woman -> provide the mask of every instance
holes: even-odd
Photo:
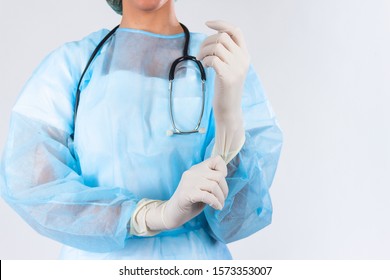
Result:
[[[77,42],[67,43],[49,55],[38,68],[25,86],[13,109],[8,140],[2,162],[2,196],[32,227],[42,234],[63,243],[62,258],[83,259],[231,259],[226,243],[246,237],[271,223],[272,207],[268,190],[273,179],[281,147],[281,133],[248,58],[244,40],[239,30],[222,21],[207,22],[217,33],[208,37],[195,33],[188,34],[176,18],[173,0],[116,0],[107,1],[116,12],[123,14],[119,28],[110,33],[106,30],[98,31]],[[179,62],[171,72],[174,60],[182,56],[195,56],[207,68],[203,77],[201,64],[194,58]],[[199,118],[202,105],[202,82],[205,93],[203,117]]]

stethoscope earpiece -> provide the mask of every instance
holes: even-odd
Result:
[[[202,134],[206,133],[206,129],[204,128],[199,128],[198,132],[201,134]]]
[[[170,137],[171,136],[175,133],[173,131],[169,129],[169,130],[166,131],[166,135]]]
[[[206,129],[202,127],[197,130],[187,132],[183,132],[179,131],[175,132],[174,131],[170,129],[166,131],[166,135],[169,137],[175,134],[190,134],[195,133],[204,134],[206,133]]]

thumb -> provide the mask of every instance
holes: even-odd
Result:
[[[223,172],[226,177],[227,173],[227,170],[226,163],[220,155],[216,155],[216,156],[210,158],[206,160],[207,165],[210,169],[218,171]]]

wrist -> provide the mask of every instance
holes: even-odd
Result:
[[[145,221],[147,228],[153,231],[160,231],[168,229],[165,224],[164,221],[163,216],[167,201],[160,201],[157,203],[151,204],[147,211],[145,215]]]
[[[130,220],[130,234],[138,236],[152,236],[158,234],[163,228],[158,225],[158,220],[151,219],[152,215],[148,217],[149,212],[152,212],[160,206],[164,201],[147,199],[141,199],[138,203],[136,208]]]
[[[238,154],[244,144],[245,140],[245,132],[244,123],[242,117],[238,118],[230,119],[227,118],[222,120],[220,119],[216,119],[215,140],[215,144],[211,155],[219,155],[228,163]]]
[[[217,125],[226,125],[233,126],[231,127],[237,126],[241,123],[243,123],[243,113],[241,107],[232,109],[228,110],[219,110],[215,108],[214,109],[214,118]]]
[[[227,115],[223,116],[215,117],[215,122],[216,130],[215,128],[216,137],[224,137],[228,136],[237,135],[238,133],[238,136],[245,134],[244,123],[243,117],[242,114],[236,114],[234,115]],[[233,138],[232,136],[231,139]],[[237,137],[240,138],[242,137]]]
[[[180,221],[178,221],[171,218],[177,216],[176,213],[171,213],[173,212],[172,208],[176,208],[171,204],[174,203],[171,200],[163,201],[161,203],[153,205],[155,207],[151,207],[146,214],[145,217],[147,227],[151,230],[156,231],[168,230],[173,229],[181,225]]]

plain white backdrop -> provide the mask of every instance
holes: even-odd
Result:
[[[284,133],[285,141],[279,166],[271,192],[274,207],[273,224],[250,237],[229,245],[234,258],[239,259],[390,259],[390,2],[386,0],[242,0],[179,0],[176,5],[179,19],[193,31],[211,33],[204,25],[205,20],[222,19],[239,26],[244,32],[253,63],[261,79]],[[18,93],[37,65],[50,51],[68,41],[78,40],[95,30],[114,27],[121,20],[106,4],[104,0],[62,1],[43,0],[25,1],[0,1],[0,94],[0,147],[4,146],[7,134],[10,111]],[[56,259],[61,245],[36,233],[6,204],[0,199],[0,259]]]

